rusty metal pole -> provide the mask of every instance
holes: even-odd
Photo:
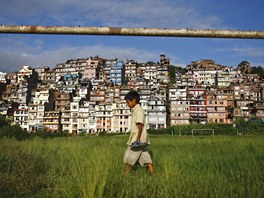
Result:
[[[252,39],[264,39],[264,31],[250,31],[228,30],[208,30],[181,29],[161,28],[125,28],[103,27],[92,27],[70,26],[20,26],[0,25],[0,33],[15,34],[55,34],[78,35],[109,35],[132,36],[141,36],[164,37],[190,37],[213,38],[229,38]]]

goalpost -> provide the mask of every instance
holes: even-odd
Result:
[[[214,129],[192,129],[192,136],[196,135],[194,134],[203,135],[205,131],[206,132],[207,132],[208,135],[208,131],[214,138]]]

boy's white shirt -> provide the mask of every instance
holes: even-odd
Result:
[[[131,129],[130,136],[128,141],[127,144],[130,145],[135,141],[137,140],[138,130],[138,128],[137,123],[141,123],[143,124],[142,131],[140,139],[141,142],[150,144],[150,143],[147,132],[146,127],[146,121],[145,114],[143,108],[139,105],[141,104],[137,104],[134,108],[130,109],[132,110],[132,112]]]

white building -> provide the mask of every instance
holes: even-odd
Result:
[[[41,90],[39,91],[35,91],[35,94],[31,101],[29,105],[28,116],[29,116],[28,121],[29,127],[29,131],[34,131],[43,129],[43,118],[45,114],[45,110],[49,110],[53,108],[53,96],[52,98],[53,93],[48,90]]]
[[[123,102],[119,102],[113,103],[113,123],[112,132],[126,132],[130,131],[131,127],[131,114],[130,110],[125,101],[121,101]]]
[[[72,134],[77,134],[78,128],[78,123],[79,111],[80,105],[79,107],[79,102],[81,98],[79,97],[73,97],[73,100],[70,104],[70,118],[69,133]]]
[[[79,111],[78,124],[78,129],[77,133],[88,133],[89,131],[89,101],[81,100],[80,103]]]
[[[6,77],[7,73],[1,72],[0,70],[0,83],[6,83]]]
[[[14,109],[14,117],[13,124],[17,124],[21,126],[20,127],[24,130],[27,131],[29,130],[28,119],[28,106],[24,105],[18,105],[20,106],[16,109]]]
[[[145,63],[144,78],[149,81],[157,82],[157,67],[158,65],[153,63],[151,64],[152,63],[147,63],[146,65]]]
[[[148,112],[147,110],[148,118],[148,122],[149,128],[153,129],[157,129],[166,128],[167,126],[167,114],[165,102],[164,100],[160,100],[156,98],[152,98],[154,99],[149,100],[148,105]]]
[[[187,98],[187,87],[185,86],[175,86],[177,87],[173,87],[169,88],[169,100],[186,100]]]

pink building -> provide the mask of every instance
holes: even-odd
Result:
[[[227,106],[227,95],[223,93],[215,91],[209,91],[207,94],[207,122],[210,123],[216,123],[227,124],[228,122],[227,115],[228,117]]]

